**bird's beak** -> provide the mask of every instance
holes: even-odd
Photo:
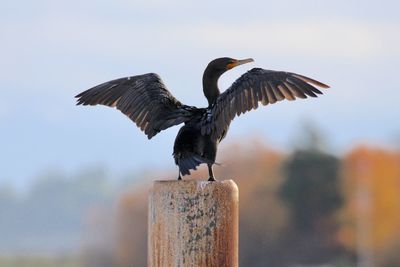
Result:
[[[238,60],[234,61],[234,62],[227,65],[227,69],[231,69],[237,66],[248,63],[255,61],[251,58],[247,58],[249,59]]]

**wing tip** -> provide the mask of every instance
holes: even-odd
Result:
[[[322,88],[326,89],[331,88],[330,86],[321,82],[318,82],[318,84],[313,83],[315,84],[313,85],[316,85]]]
[[[83,103],[82,99],[78,99],[80,98],[76,99],[76,103],[77,107],[79,105],[84,105],[84,101]],[[75,98],[76,98],[76,97],[75,96]]]
[[[77,103],[75,104],[77,105],[88,105],[88,104],[84,99],[84,95],[86,91],[84,91],[74,96],[74,100],[75,98]]]
[[[83,99],[81,98],[83,97],[78,97],[80,98],[76,99],[76,104],[77,106],[80,105],[84,106],[89,105],[93,105],[95,104],[90,104],[92,103],[86,101]]]
[[[310,83],[317,86],[325,89],[330,88],[330,86],[321,82],[305,76],[298,74],[293,73],[293,76],[299,79],[300,79],[305,82]]]

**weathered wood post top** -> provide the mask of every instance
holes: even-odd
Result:
[[[155,181],[149,195],[148,242],[148,267],[184,267],[188,266],[195,267],[238,267],[238,187],[232,180],[210,182],[206,181],[186,180],[181,181],[175,180],[173,181]]]

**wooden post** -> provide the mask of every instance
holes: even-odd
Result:
[[[188,180],[176,181],[155,181],[149,197],[148,244],[148,267],[184,267],[188,266],[195,267],[238,267],[238,189],[236,184],[231,180],[213,182]]]

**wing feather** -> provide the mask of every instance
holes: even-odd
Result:
[[[279,89],[280,88],[278,88],[274,86],[275,87],[271,87],[274,93],[275,97],[277,101],[281,101],[281,100],[285,99],[285,97]]]
[[[172,96],[158,75],[153,73],[146,74],[117,79],[96,86],[77,95],[77,105],[95,105],[99,104],[116,108],[129,117],[150,139],[159,132],[169,127],[188,121],[193,114],[194,108],[182,104]]]
[[[207,116],[202,117],[200,124],[202,134],[210,134],[215,141],[221,139],[232,121],[235,117],[254,109],[258,108],[258,101],[263,105],[272,104],[284,99],[291,100],[298,98],[316,97],[319,94],[323,93],[314,86],[322,88],[329,88],[329,86],[313,79],[299,74],[288,72],[267,70],[256,68],[244,74],[232,84],[232,86],[219,96],[216,102],[211,108]]]
[[[260,89],[262,97],[261,103],[264,105],[265,105],[269,104],[269,100],[267,94],[267,86],[266,82],[262,81],[261,82],[261,89]]]
[[[268,80],[267,84],[266,89],[265,88],[268,97],[269,103],[273,104],[277,102],[277,100],[274,93],[274,85],[270,82]]]

